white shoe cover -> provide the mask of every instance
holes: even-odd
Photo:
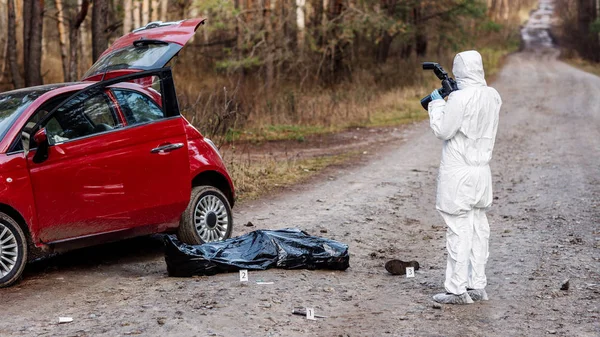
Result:
[[[473,301],[467,292],[464,293],[460,295],[458,295],[447,293],[440,293],[433,296],[433,300],[439,303],[446,304],[469,304],[474,303]]]
[[[473,301],[486,301],[490,300],[488,298],[487,291],[486,293],[485,289],[471,289],[467,291],[467,292]]]

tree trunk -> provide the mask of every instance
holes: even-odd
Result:
[[[425,56],[427,52],[428,41],[426,34],[426,23],[421,22],[422,10],[421,5],[419,5],[413,9],[416,31],[415,34],[415,50],[417,56]]]
[[[271,2],[276,0],[261,0],[262,5],[265,28],[266,52],[265,61],[266,72],[265,85],[267,93],[267,98],[270,98],[271,93],[273,85],[274,73],[274,47],[273,28],[271,14]]]
[[[376,61],[378,64],[382,64],[386,62],[388,57],[390,48],[393,40],[393,36],[390,35],[387,30],[384,30],[381,35],[381,39],[378,44],[376,50]]]
[[[164,22],[167,21],[168,0],[160,0],[161,4],[160,20]]]
[[[7,0],[8,24],[7,30],[8,60],[11,73],[12,81],[15,88],[20,88],[24,87],[24,81],[20,71],[17,58],[16,37],[16,32],[15,11],[14,0]]]
[[[346,75],[345,58],[346,47],[347,43],[340,41],[342,33],[342,29],[338,23],[328,30],[323,28],[324,43],[329,43],[325,52],[325,56],[327,59],[327,63],[322,76],[325,82],[329,84],[334,84],[338,82]],[[324,2],[324,7],[326,11],[326,24],[331,22],[338,18],[342,13],[344,6],[343,0],[329,0]]]
[[[106,30],[108,23],[108,0],[94,0],[92,10],[92,57],[95,62],[103,52],[107,49],[108,45],[108,41],[107,37]]]
[[[149,21],[150,15],[150,11],[149,0],[142,0],[142,26],[143,26],[150,22]]]
[[[140,10],[141,5],[140,0],[133,0],[133,17],[134,29],[140,28],[141,26],[140,13],[141,13]]]
[[[124,9],[123,30],[123,34],[126,34],[132,31],[132,0],[124,0]]]
[[[234,7],[237,13],[237,17],[234,17],[235,23],[236,45],[236,50],[238,54],[238,59],[241,59],[241,55],[243,42],[243,34],[241,29],[241,25],[240,21],[242,21],[244,17],[243,15],[239,14],[243,9],[243,7],[240,0],[234,0]]]
[[[76,81],[78,78],[78,56],[79,44],[80,28],[87,15],[89,6],[89,0],[83,0],[81,4],[81,8],[72,21],[71,19],[71,25],[69,33],[70,56],[69,69],[69,75],[67,81]]]
[[[592,17],[593,15],[592,11],[593,9],[592,0],[578,0],[578,11],[577,20],[578,26],[578,34],[581,40],[581,41],[578,45],[579,52],[582,57],[589,59],[590,57],[590,25],[592,21]]]
[[[25,49],[25,86],[32,86],[44,84],[41,74],[42,42],[43,36],[43,22],[44,0],[33,0],[30,7],[32,11],[28,13],[24,12],[24,17],[26,22],[29,21],[27,32],[29,33],[26,39],[27,43]]]
[[[158,21],[159,19],[159,0],[152,0],[151,3],[151,21]]]
[[[24,74],[28,74],[30,67],[30,50],[30,40],[33,15],[32,16],[33,10],[34,0],[23,0],[22,16],[23,20],[23,56]]]
[[[324,7],[323,0],[312,0],[313,19],[309,21],[310,26],[312,31],[313,38],[317,46],[320,47],[322,46],[322,36],[321,31],[322,33],[323,19],[324,21],[323,14],[323,9]]]
[[[297,46],[301,53],[303,52],[305,40],[305,10],[306,0],[296,0],[296,17],[297,39]]]
[[[61,58],[63,67],[63,80],[68,82],[69,72],[69,65],[67,45],[67,33],[65,25],[64,18],[65,14],[62,0],[55,0],[55,4],[57,11],[57,26],[59,34],[59,41],[61,54]]]

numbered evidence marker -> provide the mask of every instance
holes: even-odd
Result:
[[[240,277],[240,282],[247,282],[248,280],[248,270],[241,270],[239,271]]]
[[[315,320],[315,317],[314,308],[306,308],[306,318],[310,320]]]
[[[406,270],[406,276],[407,278],[411,278],[415,277],[414,267],[407,267]]]

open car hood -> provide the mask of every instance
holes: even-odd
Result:
[[[100,57],[85,74],[82,80],[100,80],[135,72],[164,67],[183,47],[194,35],[199,25],[204,24],[205,19],[191,19],[174,22],[152,22],[116,40]]]

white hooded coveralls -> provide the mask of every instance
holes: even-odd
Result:
[[[492,180],[489,166],[495,141],[501,104],[501,98],[496,90],[486,85],[481,55],[476,51],[466,51],[456,55],[453,65],[453,70],[459,90],[451,93],[446,101],[442,99],[433,100],[428,107],[430,126],[437,138],[444,140],[442,155],[438,178],[436,207],[447,224],[447,244],[448,256],[445,286],[447,292],[458,295],[465,293],[467,287],[473,289],[484,289],[486,285],[485,267],[488,257],[488,243],[490,232],[485,210],[492,204]]]

